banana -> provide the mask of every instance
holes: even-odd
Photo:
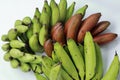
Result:
[[[50,5],[52,13],[51,18],[51,26],[53,26],[58,22],[59,22],[60,15],[59,8],[57,4],[54,0],[51,0]]]
[[[88,7],[88,5],[84,5],[84,6],[78,9],[75,13],[76,14],[82,14],[83,18],[85,14]]]
[[[118,77],[120,67],[120,63],[119,58],[117,53],[116,53],[112,62],[108,70],[105,74],[101,80],[117,80],[117,75]]]
[[[12,58],[10,54],[8,53],[10,52],[6,52],[3,57],[3,58],[5,61],[9,61],[13,59]]]
[[[40,32],[41,26],[41,25],[37,17],[34,16],[33,21],[33,34],[36,33],[38,34]]]
[[[56,42],[54,45],[54,49],[57,56],[60,61],[61,63],[62,61],[62,65],[66,72],[74,79],[79,80],[78,74],[76,69],[73,63],[70,58],[67,54],[63,47],[59,44],[61,43]]]
[[[28,30],[28,26],[23,25],[19,25],[15,27],[18,32],[20,33],[24,33]]]
[[[85,59],[84,56],[85,58],[84,51],[84,46],[83,45],[79,43],[78,46],[79,49],[83,57],[83,59]]]
[[[31,69],[32,67],[33,72],[41,74],[43,73],[41,65],[35,64],[31,64]]]
[[[11,67],[14,68],[18,68],[20,66],[20,62],[16,59],[11,59],[13,60],[10,60]]]
[[[85,66],[82,54],[79,49],[76,43],[73,39],[68,39],[67,42],[68,48],[70,52],[70,54],[75,65],[81,78],[81,80],[84,80],[85,70]],[[80,61],[80,62],[79,63],[79,61]]]
[[[35,59],[35,60],[30,63],[38,64],[41,64],[42,62],[42,56],[34,55]]]
[[[76,3],[74,2],[68,7],[66,15],[65,22],[71,17],[74,11],[74,8]]]
[[[59,60],[55,52],[56,51],[52,51],[52,60],[56,63],[60,62],[59,61]]]
[[[36,7],[34,15],[34,17],[36,17],[39,21],[41,14],[39,10],[39,8]]]
[[[59,78],[61,77],[61,64],[57,64],[53,65],[53,66],[50,72],[49,79],[50,80],[63,80]]]
[[[8,34],[8,38],[9,40],[13,40],[17,39],[17,33],[18,35],[17,29],[13,29],[13,28],[9,30],[7,36]]]
[[[30,38],[29,43],[30,48],[35,52],[41,52],[42,54],[43,50],[43,47],[39,44],[38,35],[39,34],[32,34],[34,35]]]
[[[11,49],[10,44],[11,43],[6,43],[2,45],[2,50],[7,51],[9,51]]]
[[[21,63],[20,65],[20,69],[24,72],[29,72],[31,69],[30,65],[26,63]]]
[[[19,49],[26,46],[26,44],[21,41],[17,40],[14,40],[10,41],[10,46],[13,48],[19,48]]]
[[[19,25],[22,25],[22,21],[20,20],[16,20],[14,24],[14,28],[15,27]]]
[[[99,46],[96,42],[95,44],[96,54],[96,59],[97,63],[96,64],[96,73],[92,80],[101,80],[103,73],[103,65],[101,51]]]
[[[2,35],[1,40],[4,41],[9,41],[8,35],[7,34],[3,34],[5,35]]]
[[[27,32],[26,33],[27,38],[30,39],[33,34],[33,23],[29,28]]]
[[[60,21],[63,22],[64,22],[65,18],[66,18],[67,8],[67,0],[60,0],[59,7],[60,17]]]
[[[36,80],[47,80],[46,77],[45,78],[42,74],[34,73],[36,77]]]
[[[17,49],[11,49],[9,52],[10,55],[14,58],[18,58],[24,56],[24,53]]]
[[[46,24],[44,24],[41,29],[39,33],[39,41],[42,46],[44,46],[44,44],[48,37],[48,29]]]
[[[26,16],[28,17],[24,17],[22,21],[24,25],[28,25],[27,26],[31,25],[32,21],[30,17]]]
[[[84,50],[85,58],[86,72],[86,80],[88,80],[92,79],[95,74],[96,64],[96,55],[95,48],[92,36],[90,32],[86,32],[84,40]]]

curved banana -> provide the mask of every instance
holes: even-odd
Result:
[[[59,8],[57,4],[54,0],[51,0],[50,5],[52,13],[51,18],[51,26],[53,26],[58,22],[59,22],[60,15]]]
[[[46,12],[47,12],[50,18],[51,18],[51,13],[52,15],[51,10],[51,9],[49,5],[47,0],[44,0],[44,7],[46,8]]]
[[[29,72],[31,69],[30,65],[26,63],[21,63],[20,65],[20,69],[24,72]]]
[[[30,38],[29,43],[30,48],[35,52],[43,52],[43,47],[39,44],[38,35],[39,34],[32,34],[34,35]]]
[[[63,22],[64,22],[65,18],[66,18],[67,8],[67,0],[60,0],[59,6],[60,16],[60,21]]]
[[[33,72],[41,74],[43,73],[41,65],[35,64],[31,64],[31,69],[32,67]]]
[[[22,21],[20,20],[16,20],[14,24],[14,28],[15,27],[19,25],[22,25]]]
[[[112,62],[108,70],[101,80],[117,80],[117,77],[119,73],[120,67],[120,63],[119,58],[117,53],[116,53]]]
[[[28,26],[23,25],[19,25],[15,27],[18,32],[20,33],[24,33],[28,30]]]
[[[9,40],[13,40],[17,39],[17,33],[18,35],[17,29],[13,29],[13,28],[9,30],[7,36],[8,34],[8,38]]]
[[[11,49],[10,44],[11,43],[6,43],[2,45],[2,50],[7,51],[9,51]]]
[[[34,15],[34,17],[36,17],[39,21],[41,14],[39,10],[39,8],[36,7]]]
[[[92,79],[95,74],[96,64],[96,55],[95,48],[92,36],[90,32],[86,32],[84,40],[84,49],[85,59],[86,73],[86,80],[88,80]]]
[[[74,8],[76,3],[74,2],[68,7],[65,20],[66,22],[72,15],[74,11]]]
[[[3,58],[5,61],[9,61],[13,59],[12,58],[10,54],[8,53],[10,52],[6,52],[3,57]]]
[[[11,67],[14,68],[18,68],[20,66],[20,62],[16,59],[11,59],[13,60],[10,60]]]
[[[25,17],[24,17],[22,21],[24,25],[28,25],[29,26],[32,22],[31,18],[27,16]]]
[[[26,33],[27,38],[30,39],[33,34],[33,23],[29,28],[27,32]]]
[[[8,36],[9,35],[5,34],[3,36],[2,34],[1,40],[4,41],[9,41]]]

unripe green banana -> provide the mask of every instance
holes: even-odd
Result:
[[[55,52],[56,51],[52,51],[52,58],[55,63],[58,63],[59,61],[59,60]]]
[[[9,30],[7,36],[8,34],[8,38],[9,40],[13,40],[17,39],[17,33],[18,35],[17,29],[11,29]]]
[[[52,13],[51,18],[51,26],[53,26],[58,22],[59,22],[60,15],[59,8],[57,4],[54,0],[51,0],[50,5]]]
[[[83,57],[83,61],[85,59],[84,56],[85,58],[84,51],[84,46],[83,45],[79,43],[78,46],[79,49]]]
[[[3,58],[5,61],[9,61],[13,59],[12,58],[10,54],[9,53],[8,51],[7,53],[5,53]]]
[[[35,60],[35,56],[31,55],[33,54],[25,53],[24,56],[23,56],[17,59],[20,61],[25,63],[26,62],[31,62]]]
[[[118,54],[116,53],[112,62],[111,63],[111,64],[108,70],[105,74],[101,80],[117,80],[118,75],[119,73],[120,67],[120,63]]]
[[[56,42],[54,45],[54,49],[57,56],[60,61],[61,63],[62,61],[62,65],[66,72],[74,79],[79,80],[78,74],[76,69],[73,63],[72,62],[72,61],[66,52],[63,48],[60,43]]]
[[[48,29],[46,24],[44,24],[41,29],[39,33],[39,41],[42,46],[44,46],[44,44],[48,37]]]
[[[19,48],[19,49],[26,46],[26,44],[21,41],[17,40],[11,40],[10,42],[10,46],[13,48]]]
[[[25,63],[21,63],[20,66],[20,67],[23,72],[27,72],[31,70],[31,68],[29,64]]]
[[[20,20],[16,20],[14,24],[14,28],[15,27],[19,25],[22,25],[22,21]]]
[[[84,5],[84,6],[78,9],[75,13],[76,14],[82,14],[83,18],[85,14],[88,7],[88,5]]]
[[[42,74],[34,73],[36,77],[36,80],[47,80],[46,77],[45,78]]]
[[[60,0],[59,6],[60,16],[60,21],[64,22],[65,18],[66,18],[67,8],[67,0]]]
[[[67,21],[72,15],[74,11],[75,3],[74,1],[68,8],[67,11],[65,21]]]
[[[24,53],[17,49],[11,49],[9,52],[12,57],[14,58],[18,58],[24,56]]]
[[[24,17],[22,21],[24,25],[30,25],[32,22],[31,18],[27,16],[28,17]]]
[[[70,54],[75,65],[77,69],[80,76],[81,80],[84,80],[85,70],[85,66],[82,54],[79,49],[76,43],[73,39],[68,39],[67,42],[68,48],[70,52]],[[80,62],[79,63],[79,61],[80,61]]]
[[[52,68],[48,68],[43,65],[42,66],[42,70],[46,77],[49,77],[51,69]]]
[[[35,59],[35,60],[30,63],[38,64],[41,64],[42,62],[42,56],[34,55]]]
[[[41,25],[37,17],[34,16],[33,21],[33,35],[35,33],[39,33],[41,28]]]
[[[15,27],[18,32],[20,33],[24,33],[28,30],[28,26],[23,25],[19,25]]]
[[[41,14],[39,10],[39,8],[37,8],[35,9],[34,18],[36,16],[37,19],[40,19]]]
[[[3,36],[2,34],[1,40],[4,41],[9,41],[8,36],[9,35],[4,34]]]
[[[45,24],[48,26],[49,26],[50,20],[50,16],[48,12],[47,11],[46,7],[43,7],[42,14],[41,15],[40,22],[42,25]]]
[[[39,34],[32,34],[34,35],[30,38],[29,43],[30,48],[35,52],[41,52],[42,54],[43,50],[43,47],[39,44],[38,35]]]
[[[41,74],[43,73],[42,70],[42,69],[41,65],[35,64],[31,64],[31,65],[33,72]]]
[[[97,60],[96,65],[96,73],[92,80],[101,80],[103,73],[103,65],[101,51],[99,46],[96,42],[95,44],[96,54],[96,62]]]
[[[92,79],[95,74],[96,64],[96,53],[94,44],[92,36],[90,32],[86,32],[84,40],[84,49],[85,59],[86,73],[86,80],[88,80]]]
[[[7,51],[9,51],[11,47],[10,48],[10,43],[6,43],[2,45],[2,50]]]
[[[29,28],[27,32],[26,33],[27,38],[30,39],[33,34],[33,23]]]
[[[61,70],[61,64],[59,64],[55,65],[57,64],[53,65],[53,66],[50,72],[49,79],[50,80],[61,80],[60,78],[61,76],[61,72],[60,74]]]
[[[10,62],[12,68],[18,68],[20,66],[20,62],[16,59],[12,59]]]

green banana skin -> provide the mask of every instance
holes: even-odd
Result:
[[[33,23],[29,28],[27,32],[26,33],[27,38],[30,39],[33,34]]]
[[[36,8],[35,10],[34,17],[36,17],[39,21],[41,14],[39,10],[39,8]]]
[[[35,33],[39,34],[40,28],[41,30],[41,25],[37,17],[34,16],[33,21],[33,35]]]
[[[2,45],[2,50],[7,51],[9,51],[11,49],[10,44],[11,43],[6,43]]]
[[[74,8],[76,3],[74,2],[68,7],[66,16],[65,21],[66,22],[72,15],[74,11]]]
[[[34,35],[30,38],[29,43],[30,48],[35,52],[43,52],[43,48],[39,43],[38,38],[38,34],[32,34]]]
[[[3,34],[5,35],[2,35],[1,40],[4,41],[9,41],[8,35],[7,34]]]
[[[39,41],[42,46],[44,46],[44,42],[47,40],[48,36],[48,29],[46,24],[44,24],[39,33]]]
[[[59,22],[60,15],[59,8],[57,4],[54,0],[51,0],[50,5],[52,13],[51,18],[51,26],[53,26],[58,22]]]
[[[21,42],[23,41],[16,40],[12,40],[11,42],[10,40],[10,45],[12,48],[16,48],[21,49],[19,48],[25,47],[25,43]]]
[[[46,77],[45,78],[42,74],[34,73],[35,77],[36,75],[36,80],[47,80]]]
[[[84,40],[84,49],[85,59],[86,73],[86,80],[88,80],[92,79],[95,74],[96,64],[96,55],[95,48],[92,36],[90,32],[86,32]]]
[[[24,33],[28,30],[28,26],[22,25],[18,25],[15,27],[18,32],[20,33]]]
[[[32,21],[30,17],[27,16],[23,18],[22,23],[23,24],[28,26],[31,25]]]
[[[99,45],[96,43],[95,42],[96,55],[96,59],[97,57],[96,62],[97,60],[96,67],[96,73],[92,80],[101,80],[101,79],[103,75],[103,64],[101,52]]]
[[[22,21],[20,20],[16,20],[14,24],[14,28],[15,27],[19,25],[22,25]]]
[[[35,59],[35,60],[30,63],[38,64],[41,64],[42,62],[42,56],[34,55]]]
[[[85,59],[84,56],[85,58],[84,51],[84,46],[83,45],[79,43],[78,46],[79,49],[83,57],[83,61]]]
[[[11,67],[14,68],[18,68],[20,66],[20,62],[16,59],[11,59],[13,60],[10,60]]]
[[[20,69],[24,72],[29,72],[31,69],[30,65],[26,63],[21,63],[20,65]]]
[[[56,63],[60,62],[59,61],[59,60],[55,52],[56,51],[52,51],[52,60]]]
[[[17,29],[11,29],[9,30],[7,36],[8,34],[8,38],[9,40],[13,40],[17,39],[17,33],[18,35]]]
[[[17,49],[11,49],[9,52],[10,55],[14,58],[18,58],[24,56],[24,53]]]
[[[13,59],[9,53],[10,52],[6,52],[3,57],[3,58],[5,61],[9,61]]]
[[[119,57],[117,53],[116,53],[112,62],[111,63],[111,64],[108,70],[105,74],[101,80],[117,80],[118,74],[119,74],[120,64]]]
[[[82,54],[79,49],[76,43],[73,39],[68,39],[67,42],[68,48],[70,52],[70,54],[75,65],[78,71],[79,75],[81,79],[82,80],[84,80],[85,70],[85,66]],[[80,61],[80,62],[79,63],[79,61]]]
[[[66,72],[74,79],[79,80],[78,74],[76,69],[70,58],[67,54],[63,47],[59,44],[61,43],[56,42],[54,45],[54,49],[57,56],[60,61],[61,63],[62,61],[62,65]]]
[[[42,74],[43,73],[41,65],[35,64],[31,64],[31,67],[34,73],[37,73]]]
[[[66,18],[67,8],[67,0],[60,0],[59,6],[60,16],[60,21],[63,22],[64,22],[65,18]]]
[[[82,14],[83,18],[85,14],[88,7],[88,5],[85,5],[79,9],[74,13],[77,14]]]
[[[55,65],[57,64],[53,65],[53,66],[50,72],[49,79],[50,80],[61,80],[60,78],[61,76],[61,72],[60,74],[61,70],[61,64],[59,64]]]

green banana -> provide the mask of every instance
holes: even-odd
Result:
[[[14,58],[18,58],[24,56],[24,53],[22,52],[18,49],[11,49],[9,52],[10,55]]]
[[[18,25],[15,27],[18,32],[20,33],[24,33],[28,30],[28,26],[22,25]]]
[[[1,40],[4,41],[9,41],[8,35],[4,34],[3,36],[2,34]]]
[[[59,8],[57,4],[54,0],[51,0],[50,5],[52,13],[51,18],[51,26],[53,26],[58,22],[59,22],[60,15]]]
[[[83,61],[85,59],[84,56],[85,58],[84,51],[84,46],[83,45],[79,43],[78,46],[79,49],[83,57]]]
[[[28,17],[24,17],[22,21],[24,25],[30,25],[32,22],[31,18],[27,16]]]
[[[9,51],[11,47],[10,48],[10,43],[6,43],[2,45],[2,50],[7,51]]]
[[[108,70],[105,74],[101,80],[117,80],[118,74],[119,74],[120,64],[119,58],[117,53],[116,53],[112,62]]]
[[[85,66],[82,54],[79,49],[76,43],[73,39],[68,39],[67,42],[68,48],[70,52],[70,54],[75,65],[77,69],[80,76],[81,80],[84,80],[85,70]],[[79,63],[79,61],[80,61],[80,62]]]
[[[27,72],[31,70],[31,68],[29,64],[25,63],[21,63],[20,66],[20,68],[23,72]]]
[[[49,77],[51,69],[52,68],[48,68],[43,65],[42,66],[42,70],[46,77]]]
[[[6,52],[4,55],[3,59],[6,61],[8,61],[12,60],[12,58],[10,54],[8,53],[10,52]]]
[[[46,77],[45,78],[42,74],[34,73],[35,77],[36,75],[36,80],[47,80]]]
[[[39,34],[32,34],[34,35],[30,38],[29,43],[30,48],[35,52],[41,52],[42,54],[43,50],[43,47],[39,44],[38,35]]]
[[[54,49],[57,56],[60,61],[61,63],[62,61],[62,65],[66,72],[74,79],[79,80],[79,79],[76,68],[75,67],[70,58],[67,54],[63,47],[62,47],[60,43],[56,42],[54,45]]]
[[[96,54],[96,59],[97,63],[96,64],[96,73],[92,80],[101,80],[103,73],[103,65],[101,51],[99,46],[96,42],[95,44]]]
[[[82,7],[75,12],[75,14],[82,14],[83,18],[85,14],[88,7],[88,5],[86,5]]]
[[[39,8],[36,8],[35,10],[34,17],[36,17],[39,21],[41,14],[39,10]]]
[[[50,80],[63,80],[59,78],[62,76],[61,75],[61,64],[59,64],[55,65],[57,64],[53,65],[53,66],[50,72],[49,79]]]
[[[60,21],[63,22],[64,22],[65,18],[66,18],[67,8],[67,0],[60,0],[59,6],[60,16]]]
[[[52,51],[52,60],[56,63],[60,62],[59,61],[59,60],[55,52],[56,51]]]
[[[42,56],[34,55],[35,59],[35,60],[30,63],[38,64],[41,64],[42,60]]]
[[[43,73],[42,70],[42,69],[41,65],[35,64],[31,64],[31,69],[32,67],[33,72],[41,74]]]
[[[20,20],[16,20],[14,24],[14,28],[15,27],[19,25],[22,25],[22,21]]]
[[[27,32],[26,33],[27,38],[30,39],[33,34],[33,23],[29,28]]]
[[[17,33],[18,35],[17,29],[13,29],[13,28],[9,30],[7,36],[8,34],[8,38],[9,40],[13,40],[17,39]]]
[[[76,3],[74,2],[68,7],[66,15],[65,22],[71,17],[74,11],[74,8]]]
[[[84,40],[84,50],[85,58],[86,72],[86,80],[88,80],[92,79],[95,74],[96,64],[96,55],[95,48],[92,36],[90,32],[86,32]]]
[[[14,68],[18,68],[20,66],[20,62],[16,59],[11,59],[13,60],[10,60],[11,67]]]
[[[34,17],[33,20],[33,34],[36,33],[38,34],[41,28],[41,25],[38,19],[36,18],[38,17]]]
[[[44,24],[41,29],[39,33],[39,41],[42,46],[44,46],[44,42],[47,40],[48,36],[48,29],[46,24]]]
[[[10,42],[10,46],[13,48],[19,48],[19,49],[26,46],[26,44],[21,41],[17,40],[11,40]]]

